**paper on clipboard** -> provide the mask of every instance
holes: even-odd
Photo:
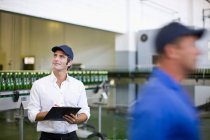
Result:
[[[76,113],[82,108],[78,107],[52,107],[48,113],[45,117],[44,120],[59,121],[65,121],[63,118],[64,115],[72,114],[76,115]]]

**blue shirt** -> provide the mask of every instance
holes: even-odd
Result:
[[[180,84],[173,79],[166,73],[159,68],[155,68],[148,82],[143,86],[141,90],[138,98],[136,102],[132,107],[130,111],[131,119],[129,125],[129,140],[200,140],[199,124],[199,120],[197,112],[190,98],[187,93]]]

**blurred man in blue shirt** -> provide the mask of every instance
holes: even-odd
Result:
[[[205,31],[203,29],[195,30],[187,27],[181,24],[176,22],[172,22],[160,29],[160,30],[157,34],[155,42],[155,48],[158,55],[158,63],[156,68],[154,68],[149,80],[143,87],[140,92],[139,96],[135,104],[132,106],[130,114],[132,118],[129,125],[129,139],[132,140],[200,140],[199,125],[199,121],[198,114],[187,92],[183,88],[180,83],[184,78],[187,74],[195,69],[197,57],[200,53],[198,49],[195,45],[196,40],[202,37]]]

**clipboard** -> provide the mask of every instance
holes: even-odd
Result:
[[[65,121],[63,117],[65,115],[72,114],[76,115],[77,113],[81,108],[79,107],[52,107],[45,117],[44,118],[43,120],[58,121]]]

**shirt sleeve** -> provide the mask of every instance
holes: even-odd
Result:
[[[81,108],[78,113],[79,114],[83,113],[87,115],[87,116],[89,120],[90,114],[90,109],[88,105],[86,93],[85,86],[82,84],[81,83],[80,94],[81,92],[80,97],[78,101],[78,106],[81,107]]]
[[[35,122],[36,116],[40,111],[41,109],[40,104],[40,100],[37,88],[36,82],[35,82],[32,87],[30,93],[28,108],[28,117],[31,122]]]

